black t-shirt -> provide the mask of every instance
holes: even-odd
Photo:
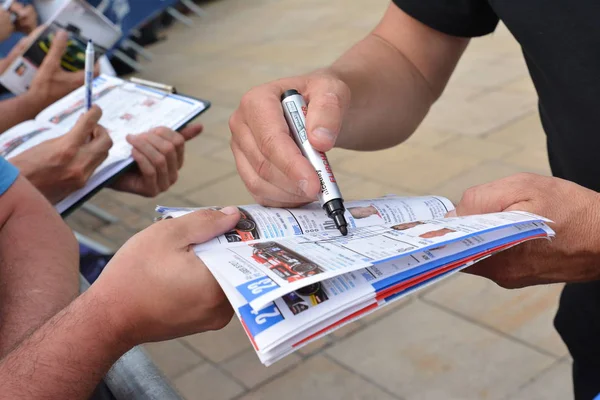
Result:
[[[600,192],[600,160],[597,155],[600,149],[600,0],[392,0],[404,11],[416,19],[437,30],[454,36],[471,37],[480,36],[493,32],[500,18],[520,44],[539,97],[539,109],[543,125],[547,135],[550,163],[554,174]]]

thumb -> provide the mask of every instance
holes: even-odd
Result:
[[[104,127],[98,125],[91,135],[94,135],[89,142],[79,146],[80,148],[85,151],[86,161],[84,165],[84,171],[89,178],[93,173],[104,161],[108,157],[109,151],[112,146],[112,140]]]
[[[198,123],[196,124],[192,124],[181,130],[180,134],[184,137],[185,141],[189,141],[197,136],[202,132],[204,128],[202,124]]]
[[[504,210],[508,204],[504,198],[506,197],[506,193],[500,185],[488,184],[477,186],[466,190],[460,201],[456,206],[455,211],[453,216],[461,216],[482,214],[500,212]]]
[[[456,207],[456,213],[458,216],[479,214],[492,213],[514,210],[524,206],[531,199],[532,177],[527,174],[517,174],[493,182],[470,188],[464,194],[460,202]]]
[[[55,35],[51,43],[50,49],[47,55],[42,63],[41,68],[48,66],[54,66],[59,67],[61,62],[61,58],[66,51],[68,42],[68,36],[67,32],[63,30],[59,30]]]
[[[82,145],[87,142],[90,137],[94,131],[102,115],[102,111],[97,105],[93,105],[87,112],[81,115],[73,128],[67,134],[73,142],[77,144]]]
[[[102,125],[98,125],[90,132],[91,138],[81,147],[85,147],[88,150],[98,153],[104,153],[106,158],[110,149],[113,145],[113,141],[108,132]]]
[[[205,242],[233,229],[240,219],[240,215],[239,210],[235,207],[226,207],[219,211],[209,210],[200,210],[175,219],[165,221],[171,225],[173,230],[175,232],[182,247]]]
[[[320,151],[329,151],[334,145],[340,132],[344,115],[350,103],[350,90],[344,82],[335,78],[327,77],[323,78],[321,77],[313,82],[309,82],[306,93],[308,105],[308,110],[306,116],[306,121],[309,139],[314,148]]]

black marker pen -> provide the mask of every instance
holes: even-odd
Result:
[[[306,129],[305,116],[307,108],[306,104],[302,96],[297,91],[292,89],[284,92],[281,97],[285,117],[293,137],[296,143],[299,147],[302,153],[309,161],[315,169],[319,178],[321,185],[321,191],[319,195],[319,201],[329,217],[333,219],[338,230],[345,236],[347,235],[347,222],[344,215],[345,209],[342,196],[337,185],[333,172],[325,154],[314,149],[309,142]]]

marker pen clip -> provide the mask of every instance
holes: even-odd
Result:
[[[319,178],[321,185],[321,190],[319,196],[320,203],[329,217],[333,219],[337,229],[345,236],[347,235],[347,222],[344,215],[345,209],[342,196],[337,184],[334,174],[325,154],[314,149],[309,142],[307,134],[305,116],[307,108],[305,101],[298,91],[292,89],[284,92],[281,97],[283,111],[292,136],[302,153],[309,161],[314,168]]]

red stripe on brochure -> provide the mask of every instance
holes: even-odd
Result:
[[[259,350],[257,345],[255,342],[254,338],[250,332],[242,318],[239,318],[239,319],[242,324],[244,330],[251,341],[252,344],[254,348],[258,353]]]

